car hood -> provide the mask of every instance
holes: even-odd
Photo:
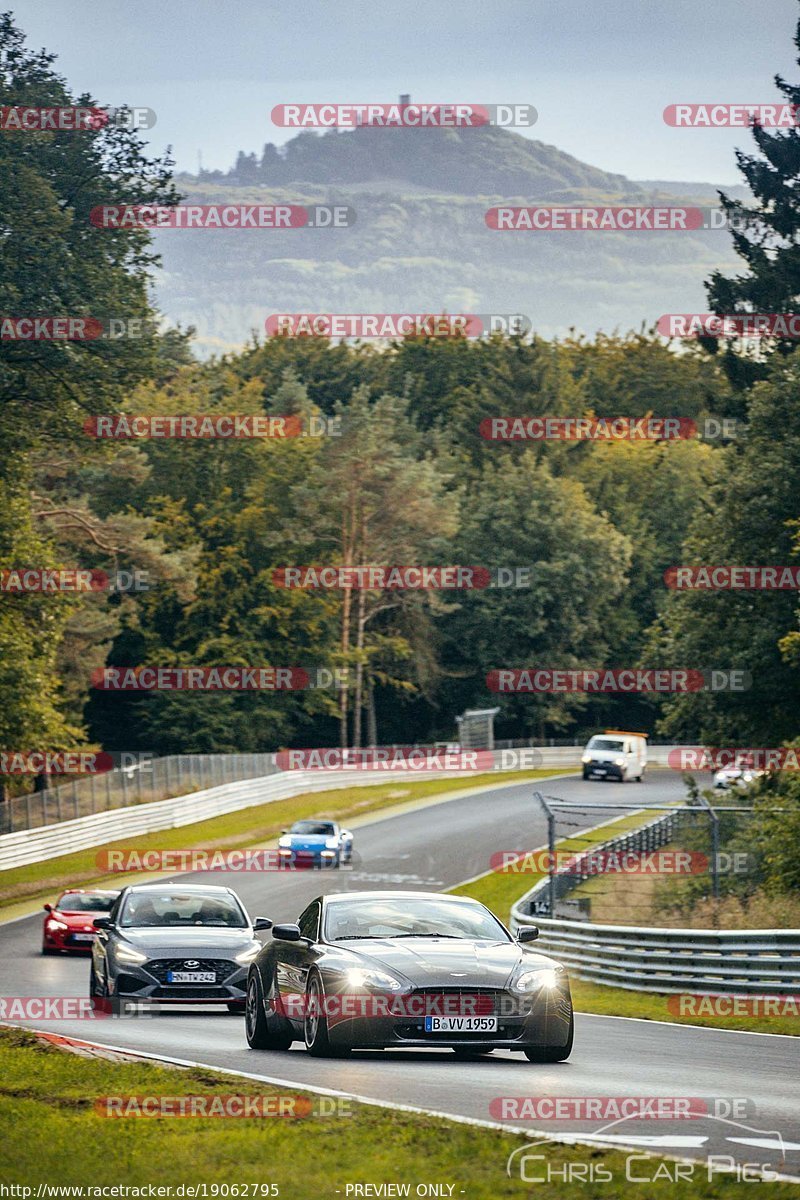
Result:
[[[524,963],[525,969],[549,968],[557,965],[552,959],[524,948],[516,943],[475,942],[459,939],[414,938],[410,939],[384,939],[352,944],[348,947],[359,955],[392,972],[401,975],[416,987],[476,987],[499,988],[506,986],[517,967]]]
[[[76,912],[64,912],[57,910],[54,913],[46,915],[66,924],[70,929],[95,932],[93,921],[96,916],[101,915],[95,912],[82,913]]]
[[[325,844],[328,839],[335,840],[335,835],[287,835],[292,848],[297,849],[314,849],[325,848]]]
[[[120,930],[118,935],[143,953],[167,957],[227,957],[239,952],[256,940],[251,929],[227,929],[208,927],[189,927],[180,928],[125,928]]]

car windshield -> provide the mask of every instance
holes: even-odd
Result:
[[[623,741],[601,737],[595,737],[590,740],[587,748],[612,751],[623,751]]]
[[[245,928],[248,923],[244,913],[236,899],[228,894],[211,894],[157,891],[145,893],[133,891],[125,900],[119,923],[123,927],[141,927],[164,926],[170,927],[205,926]]]
[[[337,901],[327,906],[325,924],[325,936],[328,941],[373,938],[445,937],[473,940],[509,941],[509,935],[487,909],[472,904],[441,900],[409,897],[397,898]]]
[[[290,827],[289,834],[334,836],[335,832],[335,826],[332,822],[314,821],[307,820],[297,822]]]
[[[116,898],[116,895],[108,895],[85,893],[71,893],[61,897],[56,906],[57,911],[66,912],[106,912],[110,910]]]

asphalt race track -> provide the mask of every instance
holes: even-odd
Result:
[[[691,1120],[625,1121],[612,1128],[604,1121],[509,1121],[515,1127],[602,1137],[680,1157],[730,1156],[739,1163],[760,1163],[787,1175],[800,1177],[800,1042],[796,1038],[750,1034],[588,1015],[577,1016],[575,1049],[568,1063],[536,1066],[511,1051],[497,1051],[480,1062],[458,1062],[450,1051],[353,1053],[347,1060],[311,1060],[298,1044],[283,1054],[250,1051],[245,1042],[242,1017],[212,1010],[172,1009],[160,1016],[119,1020],[37,1022],[35,1027],[103,1043],[294,1083],[486,1121],[493,1119],[489,1103],[497,1097],[663,1096],[747,1101],[746,1117],[721,1104],[717,1116]],[[311,898],[323,891],[406,888],[438,891],[486,870],[495,850],[536,847],[546,841],[544,818],[530,797],[537,784],[529,782],[415,808],[400,814],[354,822],[359,862],[352,871],[191,875],[181,879],[229,884],[239,892],[252,916],[267,916],[276,921],[294,920]],[[41,914],[0,926],[1,995],[8,996],[86,996],[89,959],[40,956]],[[681,781],[668,771],[652,772],[645,784],[587,783],[570,776],[546,784],[541,790],[571,800],[586,801],[586,814],[569,814],[586,827],[611,818],[611,810],[591,811],[592,804],[665,802],[681,797]]]

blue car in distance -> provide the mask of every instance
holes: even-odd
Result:
[[[322,819],[296,821],[288,831],[284,831],[278,842],[278,852],[281,863],[292,867],[328,867],[337,868],[351,861],[353,846],[353,834],[348,830],[341,828],[337,822]]]

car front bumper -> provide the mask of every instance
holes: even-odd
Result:
[[[234,969],[228,971],[213,984],[185,983],[172,983],[166,977],[166,969],[157,964],[165,960],[154,960],[141,965],[121,964],[109,976],[109,987],[111,994],[122,1000],[137,1000],[157,1002],[161,1004],[181,1004],[206,1005],[240,1003],[244,1005],[246,997],[246,987],[248,964],[242,965],[232,960],[215,960],[226,963]]]
[[[569,984],[521,998],[510,992],[495,991],[492,1004],[481,1003],[475,1009],[465,1008],[465,1015],[497,1016],[497,1029],[493,1031],[455,1032],[426,1032],[424,1014],[439,1015],[437,1004],[403,1004],[401,1015],[373,1015],[372,1008],[366,1016],[346,1017],[347,1007],[328,1002],[328,1035],[332,1046],[358,1049],[413,1048],[488,1046],[499,1048],[522,1049],[527,1046],[560,1047],[567,1043],[572,1009]],[[431,991],[412,993],[412,997],[394,999],[416,1000],[442,995]],[[485,1000],[487,992],[480,990],[481,999]]]

